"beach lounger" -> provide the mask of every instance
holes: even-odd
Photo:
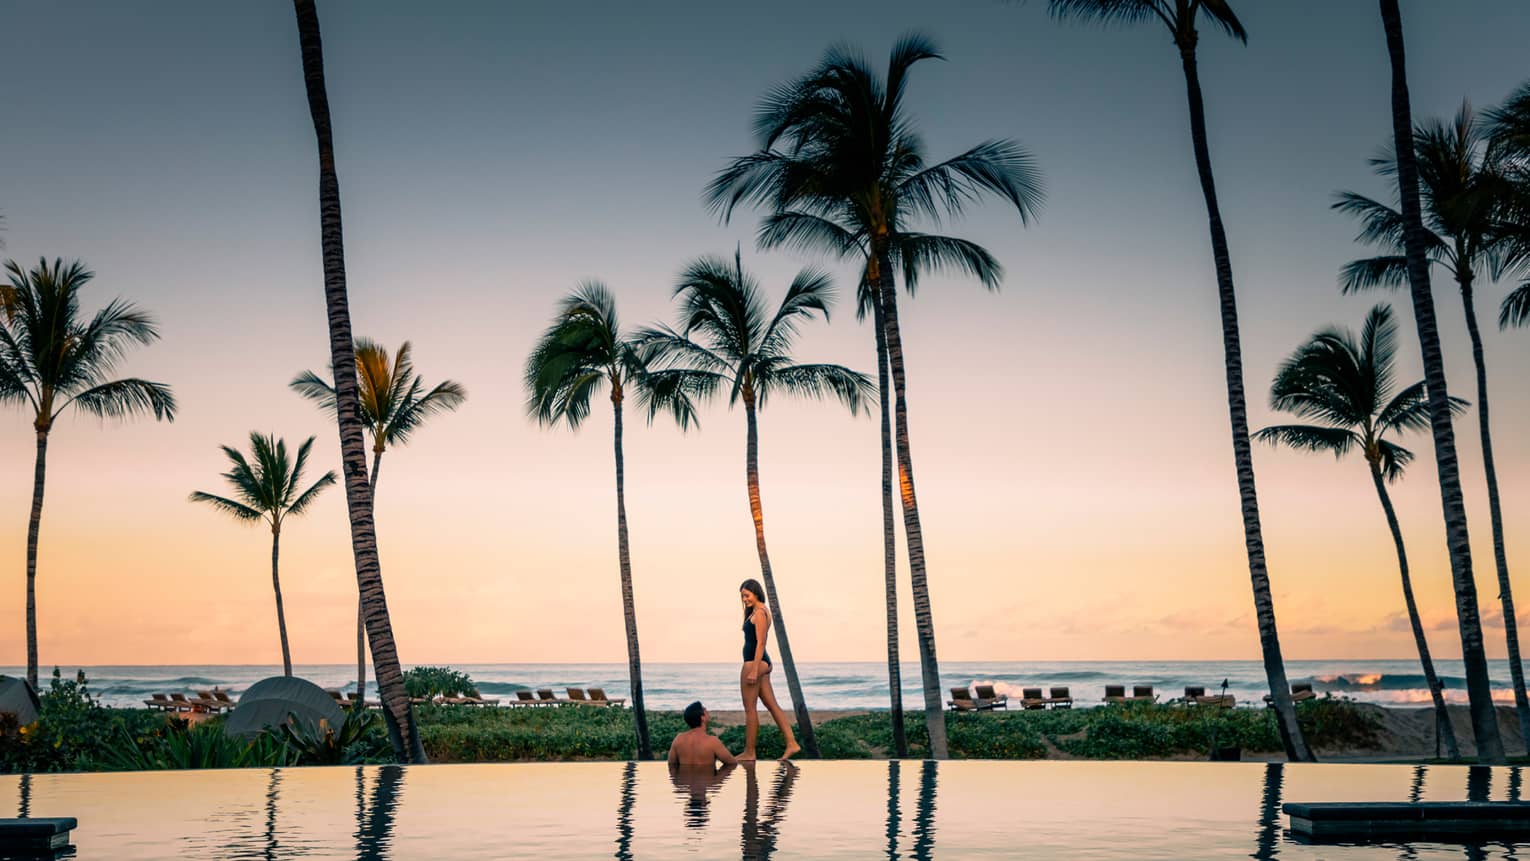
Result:
[[[142,702],[151,709],[156,709],[164,711],[177,711],[178,707],[165,693],[156,693],[151,695],[151,698]]]
[[[466,697],[470,702],[467,704],[483,707],[491,707],[498,706],[501,701],[497,698],[485,698],[479,695]]]
[[[1107,703],[1117,704],[1126,702],[1125,689],[1125,685],[1106,685],[1103,701]]]
[[[538,689],[536,692],[540,702],[544,705],[562,705],[568,701],[561,700],[556,697],[551,689]]]
[[[224,704],[218,700],[210,690],[199,690],[195,691],[197,696],[190,701],[200,706],[207,712],[216,714],[221,713],[224,709]]]
[[[1141,703],[1156,703],[1157,697],[1154,693],[1151,685],[1137,685],[1133,687],[1133,695],[1130,701]]]
[[[1189,706],[1209,706],[1230,708],[1235,706],[1236,702],[1234,695],[1206,695],[1204,686],[1186,686],[1185,691],[1184,705]]]
[[[950,689],[951,699],[948,704],[953,711],[972,711],[981,710],[987,707],[974,700],[968,687]]]
[[[510,704],[513,706],[523,706],[534,707],[539,704],[533,692],[529,690],[519,690],[515,692],[517,699]]]
[[[182,693],[170,693],[170,697],[177,711],[188,712],[201,712],[202,708],[198,704],[194,703]]]
[[[615,706],[621,706],[626,702],[625,698],[608,698],[603,689],[599,688],[590,688],[588,692],[591,702],[602,705]]]
[[[1007,695],[1001,694],[997,694],[993,685],[977,685],[975,688],[977,699],[986,703],[989,708],[1002,708],[1007,710]]]
[[[1037,687],[1035,688],[1022,688],[1022,694],[1021,705],[1023,709],[1031,710],[1046,709],[1046,699],[1043,695],[1041,688]],[[979,687],[979,691],[983,690]]]
[[[1046,701],[1047,705],[1053,708],[1072,708],[1073,702],[1069,688],[1065,686],[1059,687],[1055,686],[1050,688],[1049,695]]]
[[[230,697],[227,691],[216,687],[212,691],[213,696],[226,711],[232,711],[236,704]]]
[[[568,687],[566,690],[569,702],[584,704],[589,704],[590,702],[586,695],[584,690],[580,688]]]
[[[1293,683],[1291,686],[1291,697],[1293,701],[1298,702],[1316,698],[1317,694],[1313,691],[1313,687],[1311,683]],[[1267,706],[1273,706],[1273,697],[1270,695],[1266,695],[1262,698]]]

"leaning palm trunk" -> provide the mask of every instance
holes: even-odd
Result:
[[[26,598],[27,680],[35,692],[38,685],[38,673],[39,669],[35,589],[37,550],[44,497],[48,430],[38,429],[36,433],[36,451],[33,498],[30,512],[27,542]]]
[[[1447,757],[1453,760],[1460,759],[1460,754],[1457,741],[1442,692],[1442,685],[1438,679],[1414,596],[1402,533],[1379,465],[1371,462],[1370,472],[1395,545],[1406,609],[1427,685],[1430,691],[1436,715],[1436,738],[1444,747]]]
[[[897,604],[896,547],[893,494],[893,461],[886,333],[879,282],[868,284],[872,297],[878,368],[878,396],[880,412],[885,599],[887,619],[887,644],[890,709],[895,757],[908,757],[908,751],[903,713]]]
[[[899,487],[910,566],[912,593],[920,654],[926,722],[929,736],[929,755],[935,759],[948,759],[945,717],[940,690],[940,681],[921,527],[914,481],[908,426],[904,361],[896,304],[896,296],[886,256],[881,254],[874,283],[879,283],[885,338],[895,397],[895,443],[899,472]],[[889,277],[880,277],[885,269]]]
[[[630,558],[627,519],[625,508],[624,477],[622,391],[619,386],[613,386],[611,396],[614,414],[614,444],[616,479],[620,582],[625,630],[629,663],[629,674],[638,760],[649,760],[653,758],[643,694],[639,646]]]
[[[271,563],[274,595],[283,663],[283,675],[289,677],[293,676],[289,643],[285,621],[284,608],[279,578],[279,543],[280,531],[278,527],[272,526],[272,542]]]
[[[356,708],[364,708],[366,703],[365,692],[367,663],[365,623],[365,607],[358,593],[357,656],[357,679]],[[375,501],[381,458],[384,451],[381,446],[374,446],[372,466],[369,479],[375,507]]]
[[[805,754],[811,758],[818,758],[820,754],[790,647],[784,617],[774,584],[773,574],[767,551],[759,486],[757,421],[755,397],[752,391],[745,391],[743,396],[747,421],[746,476],[749,502],[754,528],[763,581],[773,618],[778,647],[797,721],[801,745]]]
[[[1470,541],[1454,441],[1444,363],[1430,287],[1421,214],[1418,170],[1413,145],[1413,131],[1398,0],[1379,0],[1392,72],[1391,102],[1407,271],[1415,320],[1420,340],[1448,547],[1455,590],[1459,630],[1473,726],[1479,761],[1504,762],[1504,752],[1497,724],[1488,672],[1471,559]]]
[[[1488,389],[1483,345],[1474,307],[1472,272],[1463,270],[1458,275],[1476,372],[1478,420],[1487,490],[1496,569],[1507,644],[1507,653],[1520,732],[1526,749],[1530,751],[1530,699],[1527,695],[1517,630],[1517,624],[1505,548],[1503,524],[1492,444],[1489,416]]]
[[[1296,761],[1313,761],[1298,723],[1285,672],[1264,551],[1248,427],[1235,292],[1227,240],[1221,218],[1210,160],[1203,105],[1193,43],[1181,46],[1181,58],[1186,81],[1195,161],[1207,209],[1219,298],[1229,412],[1247,554],[1263,660],[1283,745],[1288,759]]]
[[[345,488],[358,583],[378,688],[395,755],[400,761],[423,762],[427,761],[404,684],[383,587],[373,516],[372,493],[368,482],[364,430],[361,420],[356,365],[347,298],[340,199],[324,73],[319,21],[313,0],[293,0],[299,28],[306,92],[317,139],[320,167],[321,240],[325,294]]]

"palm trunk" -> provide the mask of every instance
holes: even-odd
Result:
[[[280,534],[279,527],[272,526],[272,536],[271,567],[276,610],[283,664],[283,675],[289,677],[293,676],[289,643],[285,621],[284,609],[279,577],[279,540]]]
[[[358,593],[357,640],[357,708],[366,708],[365,694],[367,662],[365,622],[365,607]],[[373,494],[374,506],[383,448],[374,447],[374,455],[369,480],[369,485]]]
[[[1459,749],[1442,692],[1442,686],[1437,676],[1414,597],[1402,533],[1379,466],[1373,462],[1369,468],[1396,548],[1405,605],[1426,681],[1431,694],[1436,714],[1436,738],[1443,743],[1446,754],[1452,761],[1460,758]]]
[[[1469,535],[1453,432],[1443,357],[1429,281],[1420,206],[1418,173],[1413,144],[1411,113],[1406,75],[1404,46],[1398,0],[1379,0],[1391,65],[1393,130],[1402,213],[1405,227],[1404,246],[1414,315],[1420,340],[1448,547],[1455,591],[1460,637],[1478,759],[1490,762],[1504,762],[1504,751],[1498,729],[1486,659],[1472,567]]]
[[[641,665],[631,570],[627,518],[625,508],[624,477],[622,389],[614,384],[611,396],[614,414],[614,443],[616,478],[620,584],[629,664],[629,674],[638,759],[646,761],[653,758],[642,688]]]
[[[1313,761],[1299,726],[1286,676],[1274,610],[1261,527],[1248,426],[1235,291],[1227,239],[1221,218],[1211,165],[1194,45],[1193,41],[1180,47],[1187,90],[1194,156],[1206,206],[1213,251],[1222,326],[1226,382],[1231,431],[1247,554],[1263,660],[1285,753],[1291,761]]]
[[[39,665],[35,589],[37,550],[44,496],[48,431],[40,428],[36,433],[36,451],[33,496],[27,537],[26,580],[26,616],[25,620],[27,643],[27,680],[35,692],[38,687]]]
[[[868,285],[873,297],[873,319],[876,335],[881,441],[884,576],[887,625],[886,633],[891,722],[895,757],[902,758],[909,756],[903,714],[897,602],[896,538],[893,495],[893,453],[891,428],[889,380],[885,324],[878,276],[875,280],[868,278]],[[876,272],[881,276],[880,262]]]
[[[395,756],[401,761],[424,763],[426,759],[404,682],[385,597],[373,518],[372,495],[366,468],[364,429],[360,416],[356,365],[347,298],[340,199],[324,73],[320,30],[314,0],[294,0],[300,38],[306,92],[318,145],[322,257],[326,305],[346,496],[359,587],[376,679]]]
[[[1487,490],[1496,569],[1507,644],[1507,655],[1521,736],[1526,748],[1530,752],[1530,699],[1527,695],[1510,576],[1507,563],[1501,507],[1491,438],[1488,387],[1483,344],[1474,306],[1473,275],[1469,270],[1463,270],[1458,276],[1476,373],[1478,420]]]
[[[906,377],[893,278],[879,278],[885,338],[895,397],[895,448],[898,461],[900,494],[911,575],[912,596],[920,654],[926,724],[929,738],[929,755],[935,759],[948,759],[945,717],[940,688],[940,680],[921,526],[911,458],[906,393]],[[878,262],[878,269],[891,271],[884,250]]]
[[[753,522],[763,581],[772,614],[779,653],[794,707],[801,747],[808,757],[818,758],[820,754],[790,647],[784,616],[775,587],[765,539],[759,482],[757,417],[755,398],[752,390],[745,390],[744,399],[747,426],[746,463],[746,475],[749,504]]]

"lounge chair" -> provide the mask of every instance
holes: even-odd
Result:
[[[1133,687],[1133,695],[1130,701],[1141,703],[1156,703],[1157,697],[1154,693],[1151,685],[1137,685]]]
[[[540,702],[545,705],[562,705],[568,701],[561,700],[556,697],[551,689],[538,689],[536,692]]]
[[[974,711],[989,708],[972,698],[969,688],[962,687],[950,689],[951,699],[948,704],[953,711]]]
[[[498,706],[501,701],[497,698],[485,698],[480,695],[474,694],[464,698],[470,702],[466,704],[483,707],[491,707]]]
[[[517,699],[510,704],[513,706],[523,706],[534,707],[539,704],[533,692],[529,690],[516,690],[516,695]]]
[[[156,709],[164,711],[177,711],[178,707],[165,693],[156,693],[151,695],[151,698],[142,702],[151,709]]]
[[[1031,710],[1046,709],[1046,699],[1043,695],[1041,688],[1037,687],[1035,688],[1022,688],[1022,694],[1021,705],[1023,709]]]
[[[617,706],[622,706],[626,702],[625,698],[608,698],[603,689],[599,688],[590,688],[588,692],[591,702],[602,705]]]
[[[1125,689],[1125,685],[1105,685],[1105,691],[1104,702],[1113,704],[1117,704],[1126,702]]]
[[[236,704],[229,696],[228,691],[215,687],[212,691],[213,696],[225,710],[232,711]]]
[[[203,710],[199,704],[193,702],[182,693],[170,693],[170,697],[177,711],[192,712],[201,712]]]
[[[1293,683],[1291,686],[1291,697],[1293,701],[1298,702],[1316,698],[1317,694],[1313,691],[1313,687],[1311,683]],[[1273,697],[1270,695],[1264,695],[1263,700],[1267,706],[1273,706]]]
[[[1184,705],[1189,706],[1209,706],[1230,708],[1235,706],[1236,700],[1233,695],[1207,695],[1203,686],[1187,686],[1185,690]]]
[[[210,690],[198,690],[194,692],[198,695],[190,700],[200,706],[207,712],[216,714],[221,713],[224,709],[224,704],[217,699]]]
[[[1059,687],[1050,687],[1049,696],[1046,701],[1047,705],[1053,708],[1072,708],[1073,702],[1069,688],[1065,686]]]
[[[1002,708],[1007,710],[1007,695],[1001,694],[997,694],[993,685],[977,685],[975,688],[977,699],[986,702],[989,708]]]
[[[568,687],[566,690],[570,702],[585,704],[589,704],[591,701],[587,698],[584,690],[580,688]]]

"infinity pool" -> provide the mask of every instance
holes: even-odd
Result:
[[[908,761],[902,762],[810,762],[789,766],[766,763],[713,775],[672,775],[662,763],[525,764],[118,773],[0,777],[0,806],[8,793],[24,816],[77,816],[76,857],[84,859],[471,859],[872,858],[899,859],[1037,858],[1476,859],[1516,857],[1515,847],[1498,843],[1470,846],[1431,844],[1309,847],[1287,837],[1281,801],[1520,799],[1520,768],[1165,763]]]

